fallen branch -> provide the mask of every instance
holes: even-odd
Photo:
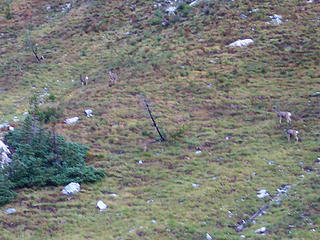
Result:
[[[281,188],[278,193],[275,195],[265,204],[257,211],[250,217],[246,220],[242,220],[241,223],[236,226],[236,231],[238,232],[242,232],[245,227],[257,217],[264,211],[269,208],[274,200],[279,199],[282,194],[285,193],[288,188],[290,188],[290,186],[285,186],[283,191]]]

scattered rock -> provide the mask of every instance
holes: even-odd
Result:
[[[105,210],[105,208],[106,210],[108,206],[103,202],[104,201],[99,200],[96,205],[96,209],[97,208],[101,211]]]
[[[316,92],[315,92],[309,95],[311,97],[315,97],[320,96],[320,91]]]
[[[201,150],[197,150],[195,153],[197,155],[199,155],[203,152]]]
[[[24,116],[29,114],[28,111],[25,111],[23,114]]]
[[[268,164],[270,165],[274,165],[276,163],[273,161],[269,161]]]
[[[240,14],[240,17],[244,19],[246,19],[248,17],[244,14]]]
[[[251,39],[246,39],[240,40],[240,39],[236,41],[228,45],[228,46],[233,47],[245,47],[255,42]]]
[[[74,194],[80,191],[80,185],[81,184],[72,182],[70,183],[66,186],[65,187],[61,192],[62,194],[69,195],[69,196]]]
[[[196,188],[199,187],[199,184],[193,183],[192,182],[192,186]]]
[[[84,111],[86,115],[88,118],[93,116],[92,112],[93,113],[94,112],[90,109],[87,109]]]
[[[206,239],[208,240],[212,240],[213,239],[208,232],[207,234],[206,232]]]
[[[255,8],[257,9],[250,10],[249,13],[254,13],[259,11],[259,8]]]
[[[16,213],[16,209],[14,208],[9,208],[4,211],[6,213],[4,214],[9,214]]]
[[[76,123],[79,119],[78,117],[72,117],[74,118],[69,118],[64,121],[66,124],[72,124]]]
[[[7,123],[3,123],[1,124],[0,125],[0,130],[3,129],[8,128],[10,125]]]
[[[171,6],[165,9],[165,10],[168,14],[169,16],[174,15],[175,15],[176,9],[177,11],[177,6]]]
[[[13,119],[14,122],[19,122],[19,118],[15,116]]]
[[[152,220],[152,222],[151,220],[152,224],[156,224],[157,223],[156,220]]]
[[[151,199],[146,202],[148,203],[153,203],[154,201],[155,200]]]
[[[280,15],[274,14],[273,16],[269,16],[271,20],[268,22],[266,23],[269,24],[273,24],[278,25],[282,24],[282,16]]]
[[[205,1],[205,0],[196,0],[190,3],[189,6],[193,7],[204,1]],[[208,1],[206,0],[206,1]]]
[[[269,196],[269,193],[264,189],[262,189],[258,191],[257,197],[261,199],[262,198]]]
[[[289,188],[290,190],[291,186],[290,185],[286,185],[286,186],[279,188],[276,190],[280,193],[286,193]]]
[[[262,227],[262,228],[256,230],[255,233],[260,234],[262,234],[266,232],[266,227]]]
[[[216,177],[212,177],[212,180],[216,180],[218,178]]]

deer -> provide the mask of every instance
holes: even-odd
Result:
[[[80,81],[83,86],[89,85],[88,84],[88,76],[84,76],[86,77],[83,79],[81,73],[80,75]]]
[[[279,123],[280,121],[280,125],[282,121],[282,118],[285,118],[287,122],[288,123],[289,123],[293,120],[291,120],[291,115],[293,115],[289,112],[285,112],[279,111],[277,106],[274,106],[273,108],[275,112],[280,119]]]
[[[110,87],[116,84],[116,82],[118,79],[118,77],[116,73],[113,73],[110,69],[109,74],[109,79],[110,77],[109,83],[109,87]]]
[[[295,130],[291,129],[287,130],[288,129],[284,129],[284,133],[285,132],[287,136],[288,142],[290,142],[292,136],[293,137],[294,137],[297,142],[299,141],[298,134],[299,132]]]

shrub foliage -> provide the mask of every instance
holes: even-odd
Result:
[[[9,147],[12,153],[12,162],[1,175],[0,182],[0,191],[7,197],[0,199],[0,203],[4,204],[14,196],[12,189],[25,187],[55,185],[54,186],[66,184],[72,182],[94,182],[102,178],[105,173],[101,170],[96,170],[91,166],[86,166],[85,163],[86,154],[89,148],[78,143],[66,142],[62,136],[57,135],[54,131],[50,132],[43,129],[39,126],[38,122],[30,117],[27,117],[22,126],[14,131],[8,133],[5,137],[5,142]]]

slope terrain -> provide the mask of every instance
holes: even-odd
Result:
[[[69,198],[60,193],[62,187],[19,189],[19,194],[12,202],[2,207],[0,214],[0,239],[206,239],[207,232],[215,239],[320,239],[319,197],[320,129],[320,97],[313,93],[320,91],[320,1],[289,0],[253,1],[202,1],[198,5],[180,4],[173,14],[166,12],[169,2],[145,0],[76,1],[0,0],[0,121],[20,125],[11,119],[18,117],[21,122],[29,108],[29,98],[35,94],[44,102],[42,107],[53,106],[60,108],[64,114],[58,119],[57,131],[69,140],[90,146],[87,162],[105,170],[107,176],[96,184],[82,184],[80,193]],[[153,114],[167,141],[161,143],[145,108],[144,97],[149,103]],[[244,225],[240,233],[236,229],[272,199],[281,189],[286,189],[261,215]],[[273,105],[292,113],[292,123],[280,122],[273,110]],[[283,130],[291,128],[299,131],[300,142],[288,141]],[[239,39],[252,39],[253,43],[245,47],[228,47],[231,43]],[[108,210],[100,212],[95,207],[99,199],[108,205]],[[81,119],[76,124],[66,125],[64,119],[77,116]],[[118,74],[118,81],[110,85],[109,70]],[[89,77],[88,86],[81,86],[79,74]],[[17,213],[7,215],[2,211],[9,207],[16,207]],[[266,189],[269,195],[263,198],[257,198],[257,191]],[[31,46],[46,60],[39,62],[34,56]],[[84,109],[93,109],[93,117],[86,118]],[[254,232],[261,227],[267,227],[264,235]],[[55,97],[55,103],[46,100],[50,95]]]

